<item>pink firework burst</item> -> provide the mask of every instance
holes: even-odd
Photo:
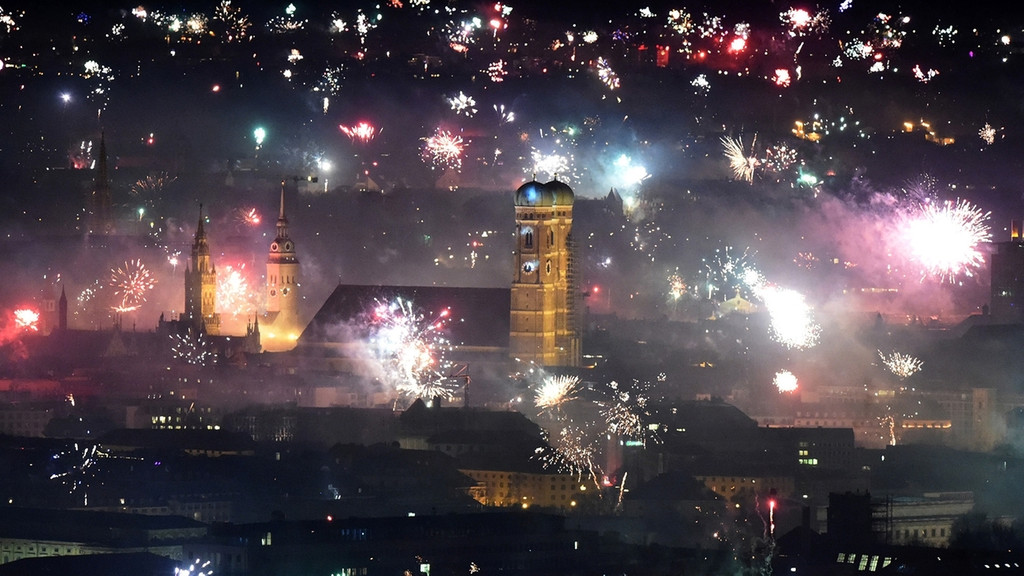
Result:
[[[364,121],[351,126],[343,125],[339,125],[339,129],[355,143],[365,144],[373,140],[377,133],[377,129],[369,123]]]
[[[448,168],[458,170],[462,168],[462,153],[464,149],[464,144],[462,138],[446,130],[439,129],[431,136],[424,138],[421,150],[421,156],[425,162],[437,168]]]

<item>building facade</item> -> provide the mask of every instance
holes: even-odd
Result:
[[[204,226],[204,218],[200,206],[200,215],[188,265],[185,271],[185,303],[182,319],[191,324],[193,329],[212,335],[220,334],[220,318],[216,310],[216,271],[212,260],[207,237]]]
[[[299,318],[300,286],[300,265],[297,256],[294,242],[289,235],[288,222],[285,211],[284,185],[282,181],[279,216],[277,224],[276,236],[270,245],[266,268],[266,313],[262,324],[263,346],[266,351],[282,351],[294,348],[302,328]]]
[[[556,180],[543,184],[534,180],[520,186],[515,193],[515,210],[516,220],[513,280],[511,286],[510,339],[510,356],[520,361],[545,366],[579,367],[581,358],[578,304],[578,280],[576,276],[572,227],[574,194],[569,186]]]
[[[993,242],[990,263],[991,282],[990,287],[990,313],[994,322],[1003,323],[1019,323],[1024,321],[1024,240],[1022,236],[1020,222],[1014,220],[1011,224],[1011,236],[1009,241]]]

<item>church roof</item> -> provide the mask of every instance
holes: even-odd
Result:
[[[366,316],[378,304],[389,303],[398,298],[408,302],[428,319],[447,309],[451,313],[444,332],[451,345],[507,348],[509,344],[509,327],[511,294],[509,288],[480,288],[428,286],[341,285],[337,286],[310,322],[299,339],[299,345],[317,343],[341,343],[360,338]]]

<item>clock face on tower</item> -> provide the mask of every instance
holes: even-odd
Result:
[[[272,243],[270,247],[271,251],[277,252],[279,249],[279,245],[275,242],[273,243]]]
[[[293,247],[292,243],[290,241],[286,241],[283,249],[286,251],[291,251]]]

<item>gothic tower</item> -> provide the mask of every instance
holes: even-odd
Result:
[[[111,212],[111,195],[108,175],[107,158],[104,136],[101,132],[95,181],[90,195],[87,218],[87,232],[92,235],[108,235],[114,232],[113,218]]]
[[[572,211],[574,195],[569,185],[556,180],[543,184],[534,180],[521,186],[515,193],[516,235],[514,257],[515,268],[511,288],[510,355],[520,360],[545,366],[578,367],[581,359],[579,315],[577,309],[578,280],[574,268],[574,246],[572,234]]]
[[[185,271],[185,301],[183,319],[191,323],[194,329],[213,335],[219,334],[220,326],[220,319],[216,309],[216,271],[211,259],[209,246],[204,227],[204,218],[202,214],[202,206],[200,206],[200,215],[188,265]]]
[[[58,304],[58,327],[61,332],[67,331],[68,327],[68,301],[66,295],[64,286],[62,285],[60,298]]]
[[[279,351],[293,348],[301,327],[298,320],[299,312],[299,282],[300,266],[296,255],[294,241],[289,237],[288,222],[285,211],[284,182],[282,182],[279,215],[276,235],[270,246],[266,270],[266,315],[263,328],[263,344],[268,351]]]

